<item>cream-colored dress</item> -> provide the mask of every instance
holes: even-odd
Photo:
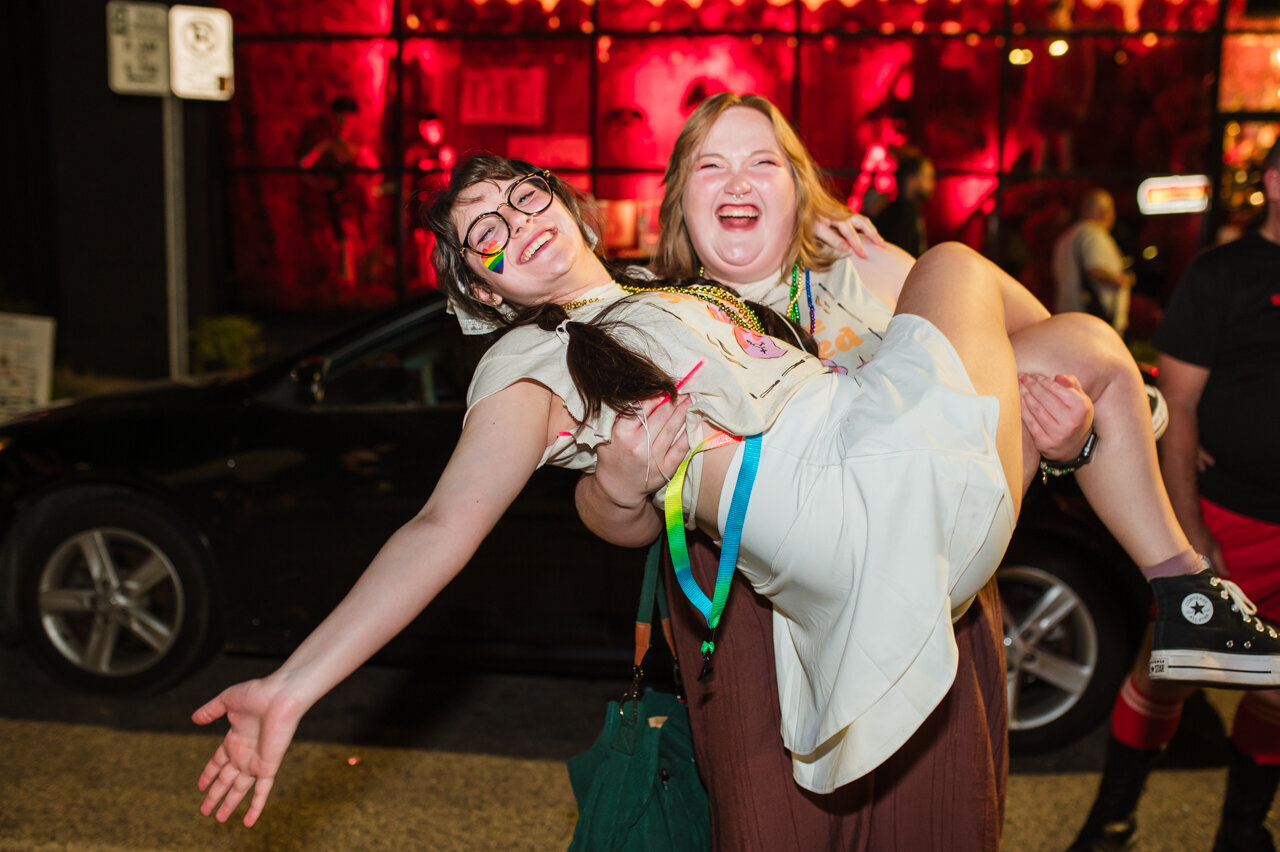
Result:
[[[699,416],[735,434],[763,433],[761,460],[743,530],[738,568],[773,605],[777,676],[785,744],[792,753],[796,780],[807,789],[826,793],[870,771],[904,743],[950,689],[957,657],[951,626],[952,604],[972,596],[993,573],[1013,530],[1012,504],[994,443],[999,406],[994,398],[977,396],[952,346],[930,322],[911,315],[893,317],[874,360],[842,376],[788,344],[736,329],[719,311],[691,297],[648,295],[630,298],[614,315],[635,327],[618,333],[631,346],[647,355],[695,397],[689,429],[700,429]],[[470,404],[525,377],[541,382],[565,399],[569,412],[580,419],[584,410],[564,364],[567,335],[526,327],[509,332],[480,362],[469,396]],[[615,415],[609,411],[549,446],[543,462],[589,470],[594,466],[594,448],[609,437]],[[574,313],[575,321],[599,314],[603,301]],[[737,459],[720,500],[727,514]],[[696,481],[685,489],[686,509],[696,501]]]

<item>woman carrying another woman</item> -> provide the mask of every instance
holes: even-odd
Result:
[[[853,375],[840,375],[786,341],[765,335],[763,322],[723,289],[705,286],[650,291],[619,282],[592,249],[577,201],[562,180],[519,161],[477,156],[460,165],[430,211],[439,279],[455,301],[474,312],[516,325],[484,356],[474,376],[460,442],[423,509],[390,538],[343,601],[271,676],[232,686],[192,715],[202,725],[227,714],[231,728],[200,776],[204,811],[224,821],[252,789],[246,825],[260,816],[285,751],[304,712],[408,623],[465,564],[536,468],[545,462],[585,470],[628,404],[683,387],[694,398],[686,426],[705,450],[685,492],[673,490],[675,509],[712,534],[741,533],[737,566],[772,603],[790,644],[776,643],[784,738],[804,786],[823,793],[861,776],[898,749],[945,695],[956,667],[951,613],[985,584],[1000,558],[1039,458],[1020,423],[1012,333],[1019,331],[1019,359],[1037,371],[1093,376],[1094,348],[1106,354],[1107,338],[1089,316],[1055,318],[1030,330],[1034,298],[977,254],[954,244],[933,249],[912,268],[877,358]],[[1144,396],[1135,370],[1129,383],[1118,375],[1102,392],[1129,400],[1109,407],[1094,399],[1098,431],[1106,436],[1088,469],[1109,495],[1093,506],[1152,581],[1159,607],[1154,654],[1194,653],[1229,633],[1237,649],[1250,638],[1255,650],[1218,654],[1216,674],[1227,681],[1229,664],[1246,660],[1271,666],[1280,656],[1280,634],[1239,613],[1217,616],[1202,628],[1181,629],[1178,601],[1192,593],[1223,614],[1228,604],[1209,599],[1231,589],[1206,571],[1175,523],[1159,478]],[[663,523],[651,512],[635,516],[630,534],[656,536]]]
[[[698,763],[711,803],[714,847],[738,851],[823,848],[991,850],[998,848],[1007,773],[1005,667],[998,595],[992,581],[954,626],[959,655],[954,689],[907,744],[881,767],[829,796],[812,796],[792,781],[791,759],[778,736],[781,716],[774,685],[773,608],[739,575],[720,621],[714,674],[698,680],[692,676],[707,626],[668,582],[677,652],[685,664],[685,686]],[[839,256],[818,239],[823,223],[847,217],[849,212],[823,187],[817,165],[779,109],[763,97],[722,93],[705,100],[690,116],[677,139],[664,182],[660,239],[653,266],[658,277],[706,277],[793,318],[815,334],[821,356],[848,372],[869,361],[877,351],[914,258],[895,246],[871,245],[865,257]],[[629,510],[647,511],[647,494],[662,486],[689,448],[682,433],[684,405],[654,408],[651,400],[644,408],[647,423],[631,418],[617,420],[610,443],[600,447],[597,473],[581,478],[577,495],[582,518],[593,531],[618,544],[638,546],[645,541],[619,539]],[[1053,460],[1076,457],[1089,432],[1092,407],[1075,382],[1024,377],[1028,426],[1041,454]],[[707,585],[715,575],[719,553],[706,537],[693,536],[689,548],[695,577]],[[1028,308],[1032,322],[1048,318],[1048,311]]]

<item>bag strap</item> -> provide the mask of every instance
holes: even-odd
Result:
[[[661,539],[657,539],[651,546],[647,554],[635,627],[635,651],[633,664],[635,668],[640,668],[651,642],[651,623],[656,598],[660,620],[665,638],[674,656],[675,650],[660,570],[661,552]]]
[[[641,681],[644,675],[642,664],[651,643],[653,609],[656,602],[663,634],[672,657],[676,684],[680,684],[679,665],[660,568],[661,563],[662,541],[661,537],[651,545],[646,558],[634,633],[633,679],[630,687],[623,697],[619,707],[620,714],[627,701],[633,701],[633,715],[638,705]]]

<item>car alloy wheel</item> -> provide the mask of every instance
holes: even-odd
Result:
[[[1016,753],[1038,753],[1066,747],[1101,723],[1111,708],[1134,651],[1128,618],[1115,597],[1114,567],[1049,545],[1024,546],[1012,549],[996,575],[1000,593],[1006,658],[1010,748]]]
[[[84,487],[61,492],[36,505],[20,519],[25,534],[18,548],[19,602],[25,647],[38,664],[54,677],[70,686],[95,691],[153,691],[169,685],[206,660],[221,640],[220,610],[204,541],[173,509],[147,496],[125,489]]]
[[[1051,574],[1035,567],[1018,565],[1004,570],[1000,573],[1005,631],[1008,699],[1011,731],[1041,727],[1060,718],[1078,703],[1096,669],[1099,653],[1097,627],[1078,594]]]
[[[186,604],[182,586],[172,562],[160,548],[141,535],[119,528],[97,527],[84,530],[65,541],[49,558],[39,576],[37,603],[41,625],[50,644],[68,661],[86,672],[105,677],[124,677],[155,667],[170,651],[182,626]]]

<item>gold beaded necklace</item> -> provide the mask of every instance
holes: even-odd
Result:
[[[625,285],[620,287],[629,294],[637,294],[649,292],[664,292],[695,297],[720,309],[737,325],[751,330],[762,335],[766,333],[760,321],[749,307],[738,297],[725,288],[714,284],[697,284],[681,286],[659,287],[652,287]]]
[[[586,305],[601,301],[601,297],[595,297],[591,298],[586,298],[572,301],[561,305],[562,309],[568,312],[575,310]]]

